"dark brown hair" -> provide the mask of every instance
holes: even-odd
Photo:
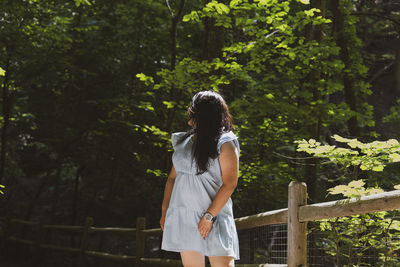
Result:
[[[193,141],[192,153],[193,159],[197,163],[196,174],[198,175],[204,173],[209,166],[209,158],[215,159],[218,155],[217,147],[218,141],[222,133],[232,131],[234,127],[231,114],[225,101],[221,95],[214,91],[200,91],[193,96],[192,102],[187,111],[187,118],[188,120],[192,119],[193,125],[191,130],[190,130],[179,139],[177,143],[181,143],[188,137],[192,135],[197,136]]]

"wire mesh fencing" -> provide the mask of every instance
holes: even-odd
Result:
[[[309,248],[308,257],[310,266],[321,267],[329,266],[330,267],[352,266],[363,267],[396,267],[400,266],[400,211],[388,211],[336,218],[308,223],[309,234],[308,235],[308,244]]]
[[[400,211],[388,211],[358,215],[308,222],[307,249],[307,262],[309,267],[343,267],[347,266],[358,267],[400,267]],[[235,263],[242,264],[287,264],[287,224],[275,224],[249,229],[238,230],[240,254],[240,259]],[[92,233],[88,246],[88,250],[100,251],[114,254],[135,255],[135,238],[110,234]],[[146,239],[146,248],[144,257],[149,258],[180,259],[180,253],[161,250],[162,235],[148,235]],[[59,246],[70,246],[75,247],[79,246],[80,237],[58,231],[53,236],[53,231],[49,230],[46,236],[41,236],[44,243],[49,243]],[[73,258],[70,253],[50,250],[46,252],[47,262],[55,263],[59,266],[69,266]],[[39,237],[33,230],[29,232],[26,226],[14,225],[12,231],[17,236],[38,241]],[[128,266],[128,263],[120,263],[88,257],[85,262],[87,266]],[[26,245],[20,245],[21,256],[27,253]]]

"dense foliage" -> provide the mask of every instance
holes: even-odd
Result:
[[[96,225],[133,226],[137,216],[146,216],[149,227],[158,227],[165,181],[171,166],[171,132],[188,130],[185,111],[195,91],[212,89],[219,91],[228,102],[241,146],[239,184],[232,197],[236,217],[287,206],[287,186],[291,180],[306,181],[311,202],[324,201],[326,189],[351,180],[352,176],[343,176],[342,170],[297,150],[295,141],[306,139],[335,145],[338,140],[331,137],[336,134],[350,140],[356,138],[364,143],[399,138],[400,104],[400,26],[399,6],[396,1],[308,0],[155,1],[151,0],[110,1],[106,0],[9,0],[0,2],[0,45],[1,119],[0,183],[6,185],[0,201],[3,215],[28,219],[46,218],[47,223],[82,224],[84,216],[93,216]],[[387,190],[400,183],[398,164],[393,164],[382,172],[376,172],[381,166],[374,164],[371,170],[368,165],[351,165],[347,171],[355,173],[372,187],[379,186]],[[381,154],[382,158],[398,161],[398,154]]]

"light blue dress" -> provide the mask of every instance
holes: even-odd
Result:
[[[191,150],[193,142],[192,136],[187,137],[183,142],[177,145],[176,142],[185,132],[172,133],[171,139],[174,150],[172,157],[172,161],[176,171],[176,177],[166,215],[162,240],[161,249],[168,251],[172,251],[179,252],[185,250],[192,250],[200,252],[207,256],[233,256],[236,260],[240,260],[239,249],[239,242],[232,207],[232,201],[231,197],[217,215],[217,218],[205,240],[198,231],[198,225],[203,213],[208,209],[222,184],[221,171],[218,158],[214,159],[210,159],[210,164],[208,170],[200,175],[196,175],[196,162],[191,167]],[[233,141],[240,153],[239,143],[235,134],[231,131],[222,134],[217,144],[218,154],[220,154],[220,148],[223,143],[229,141]]]

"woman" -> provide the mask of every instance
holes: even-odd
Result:
[[[220,94],[212,91],[201,91],[194,95],[192,102],[188,109],[188,123],[192,128],[187,132],[172,133],[171,139],[174,150],[172,157],[172,167],[165,188],[160,222],[163,233],[161,249],[169,251],[180,252],[183,265],[192,267],[205,266],[205,256],[209,256],[211,267],[234,266],[234,260],[240,259],[239,252],[239,242],[233,215],[231,195],[235,190],[238,178],[239,156],[240,149],[237,137],[232,131],[233,127],[232,119],[227,106]]]

